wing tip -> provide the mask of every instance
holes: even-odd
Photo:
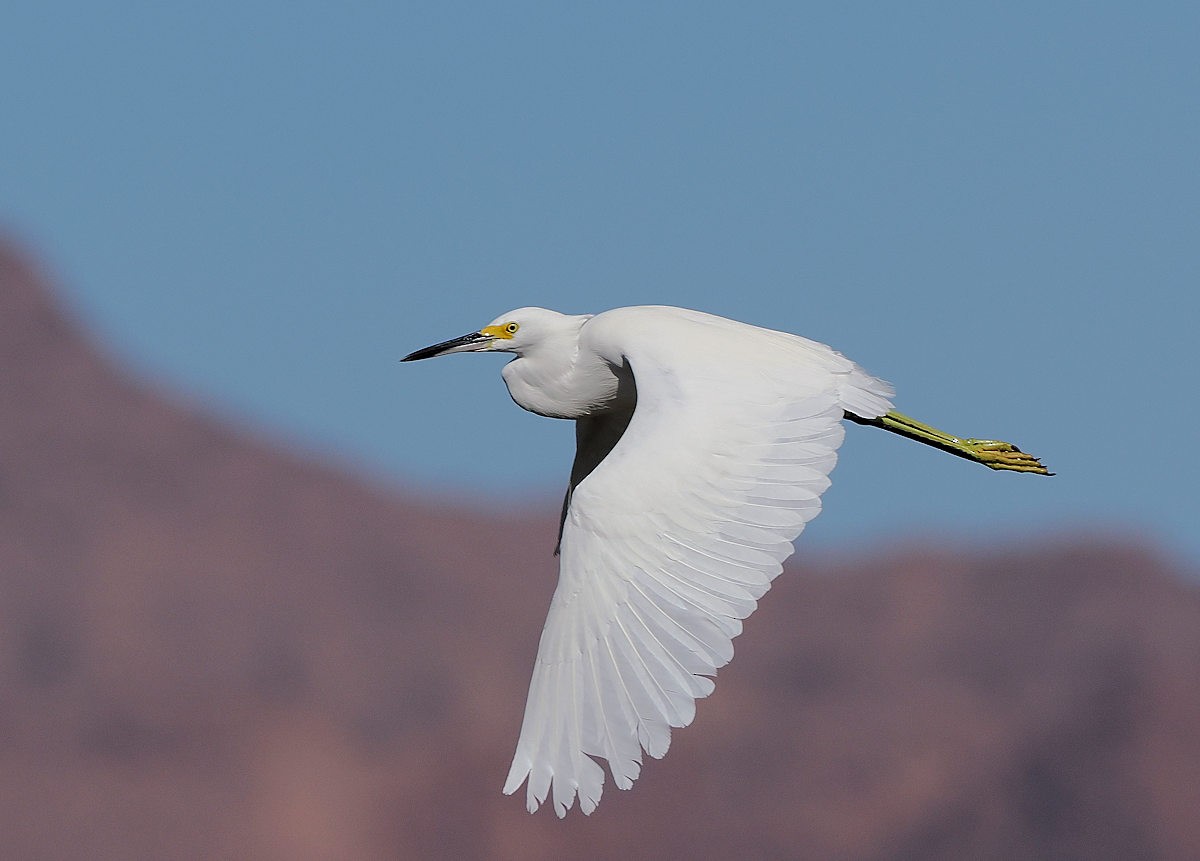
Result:
[[[521,787],[530,776],[532,771],[532,763],[525,759],[518,758],[514,760],[511,766],[502,789],[503,795],[512,795]]]
[[[549,798],[553,806],[557,817],[563,819],[574,806],[577,800],[582,814],[589,816],[596,810],[602,797],[604,780],[603,773],[597,765],[600,774],[594,784],[587,787],[581,786],[577,780],[551,775],[545,794],[539,798],[532,785],[527,788],[526,809],[531,814],[536,813]],[[532,765],[523,762],[514,764],[502,789],[503,795],[513,795],[532,775]],[[624,787],[618,779],[617,785],[624,789],[630,788],[633,784],[632,779]]]

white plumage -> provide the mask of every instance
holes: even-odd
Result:
[[[913,430],[888,425],[905,418],[891,411],[892,388],[830,348],[803,338],[684,309],[647,306],[617,309],[593,316],[570,316],[532,307],[505,313],[481,331],[410,354],[406,361],[466,350],[502,350],[517,353],[502,374],[516,403],[538,414],[577,420],[577,451],[561,524],[559,580],[541,638],[517,748],[503,792],[512,793],[527,782],[527,807],[532,812],[550,796],[560,818],[576,802],[589,814],[600,801],[605,776],[596,758],[606,759],[616,787],[628,790],[641,772],[642,751],[661,758],[669,748],[671,728],[688,726],[695,714],[695,700],[713,692],[712,676],[733,657],[732,641],[776,576],[805,524],[819,513],[848,417],[920,438]],[[1041,471],[1030,466],[987,464],[996,468]],[[963,446],[980,441],[944,437]],[[987,461],[974,449],[966,457]]]

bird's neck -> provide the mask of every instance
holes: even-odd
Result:
[[[577,327],[543,341],[507,364],[502,374],[511,396],[519,406],[537,414],[554,418],[574,419],[592,414],[616,398],[619,380],[612,369],[595,355],[580,353]]]

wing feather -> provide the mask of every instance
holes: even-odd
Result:
[[[511,794],[527,781],[527,808],[532,812],[550,796],[561,818],[578,798],[582,811],[591,813],[601,798],[605,774],[594,757],[605,759],[617,788],[629,789],[640,774],[643,751],[657,758],[668,752],[671,728],[687,726],[695,716],[695,701],[713,692],[713,675],[733,657],[733,641],[779,572],[803,526],[818,514],[843,435],[843,411],[880,414],[890,408],[891,389],[833,351],[813,342],[697,314],[638,307],[598,315],[585,324],[580,348],[594,350],[614,367],[630,368],[637,385],[636,409],[615,446],[609,434],[600,457],[593,450],[597,424],[580,430],[580,453],[562,520],[559,582],[541,638],[520,737],[504,791]],[[723,351],[709,349],[717,332]]]

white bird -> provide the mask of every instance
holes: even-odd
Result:
[[[640,773],[643,750],[658,759],[668,751],[671,728],[691,724],[697,700],[714,691],[713,675],[733,657],[732,641],[782,568],[805,524],[817,515],[844,433],[842,418],[883,428],[997,469],[1049,474],[1039,461],[1006,442],[957,438],[892,411],[893,388],[823,343],[672,306],[640,306],[575,317],[532,306],[505,313],[479,331],[414,352],[404,362],[471,350],[516,353],[501,373],[515,403],[539,415],[576,421],[577,450],[559,524],[560,575],[539,645],[517,749],[503,791],[511,795],[527,780],[527,808],[534,813],[552,791],[555,811],[562,818],[575,801],[589,815],[600,801],[605,774],[593,757],[606,759],[616,787],[628,790]]]

